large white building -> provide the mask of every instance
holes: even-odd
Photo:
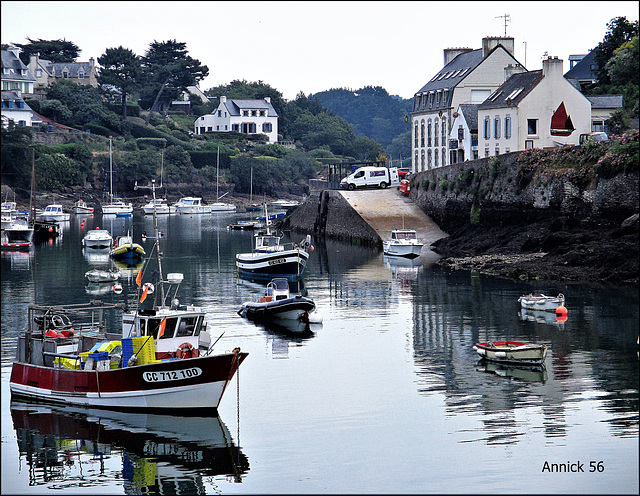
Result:
[[[208,132],[228,132],[233,131],[248,134],[266,134],[269,142],[274,143],[278,141],[278,116],[268,96],[261,100],[251,100],[229,99],[225,96],[221,96],[219,105],[213,113],[204,115],[197,118],[194,125],[194,134],[204,134]]]
[[[470,48],[448,48],[444,50],[444,67],[414,95],[414,105],[411,113],[412,127],[412,167],[415,172],[423,171],[442,166],[458,160],[458,149],[449,149],[452,128],[453,114],[463,104],[480,104],[505,81],[505,68],[510,65],[514,67],[522,67],[514,57],[514,39],[510,37],[487,37],[482,39],[482,48],[474,50]],[[454,132],[457,143],[457,128]]]
[[[482,103],[478,107],[478,146],[481,158],[529,148],[547,148],[561,146],[567,144],[578,145],[580,134],[591,132],[591,102],[563,76],[563,61],[554,56],[543,60],[543,70],[513,74]]]

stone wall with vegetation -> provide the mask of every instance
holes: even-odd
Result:
[[[522,224],[556,217],[601,218],[621,221],[639,211],[638,153],[638,131],[625,136],[619,137],[606,144],[591,144],[580,147],[563,147],[550,150],[535,149],[451,165],[415,174],[411,179],[411,198],[447,233],[467,224],[502,225]]]

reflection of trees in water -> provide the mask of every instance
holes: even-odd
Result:
[[[592,395],[594,389],[603,391],[602,406],[612,416],[607,420],[616,436],[638,435],[638,396],[626,391],[638,391],[636,346],[628,345],[637,326],[637,317],[626,307],[632,303],[637,307],[637,296],[629,301],[619,301],[614,290],[598,292],[599,298],[580,288],[565,289],[570,316],[562,331],[557,325],[520,319],[517,298],[523,291],[521,285],[505,280],[474,275],[464,271],[453,272],[436,266],[421,272],[415,290],[413,346],[415,362],[419,375],[418,389],[423,394],[444,393],[447,410],[453,414],[481,415],[487,431],[486,442],[498,442],[505,437],[514,440],[530,426],[519,425],[509,412],[519,408],[541,408],[545,437],[565,436],[567,431],[566,404],[584,396]],[[541,377],[504,371],[498,374],[484,374],[475,368],[479,358],[472,348],[475,342],[501,339],[547,343],[550,351],[546,361],[547,375]],[[584,300],[583,306],[574,303]]]

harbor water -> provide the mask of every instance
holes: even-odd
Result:
[[[106,253],[83,251],[81,240],[89,229],[108,229],[114,237],[131,228],[138,243],[144,231],[152,232],[152,218],[136,211],[134,218],[75,216],[62,225],[62,235],[29,251],[1,252],[1,334],[2,494],[164,494],[367,493],[638,494],[639,364],[638,360],[639,296],[635,287],[499,279],[470,272],[446,270],[423,260],[391,260],[376,249],[317,239],[298,290],[315,301],[324,323],[307,326],[255,325],[236,314],[242,304],[264,292],[264,283],[243,280],[236,275],[235,254],[251,250],[252,232],[226,229],[247,214],[167,215],[159,217],[164,273],[184,273],[179,300],[206,308],[208,328],[219,352],[239,347],[250,354],[223,396],[217,417],[195,417],[122,413],[11,401],[9,380],[18,334],[25,329],[28,304],[67,304],[99,299],[110,302],[131,301],[137,269],[121,269],[123,292],[115,295],[110,285],[91,285],[84,276],[89,269],[110,267]],[[544,369],[498,366],[481,362],[472,345],[492,339],[543,343],[549,348]],[[518,296],[539,292],[566,296],[567,319],[558,319],[554,313],[525,313],[519,307]],[[299,242],[304,235],[285,233],[285,240]],[[116,315],[107,322],[115,331],[119,325]]]

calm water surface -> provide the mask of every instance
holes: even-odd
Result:
[[[234,254],[250,250],[252,233],[225,229],[243,215],[161,216],[165,272],[184,272],[180,300],[205,307],[213,340],[225,333],[215,348],[226,351],[238,346],[250,354],[222,400],[218,418],[108,413],[96,410],[53,408],[11,402],[8,383],[18,332],[26,327],[26,308],[29,303],[60,304],[99,298],[123,302],[127,288],[134,288],[135,271],[126,272],[121,296],[88,284],[83,274],[91,268],[109,266],[108,255],[82,252],[81,238],[98,225],[116,235],[132,225],[137,241],[143,230],[152,231],[152,219],[137,215],[133,218],[74,217],[64,225],[62,238],[27,253],[2,252],[2,369],[2,493],[33,494],[68,492],[85,494],[340,493],[638,493],[638,289],[578,284],[512,282],[465,272],[453,272],[419,262],[398,265],[376,250],[316,239],[301,289],[315,301],[325,321],[299,334],[286,328],[257,326],[236,315],[241,303],[258,295],[264,286],[236,278]],[[472,344],[490,339],[525,340],[548,345],[545,371],[495,367],[480,364]],[[567,321],[559,324],[554,316],[520,315],[517,297],[531,291],[566,295]],[[567,464],[577,472],[551,472],[553,464]]]

